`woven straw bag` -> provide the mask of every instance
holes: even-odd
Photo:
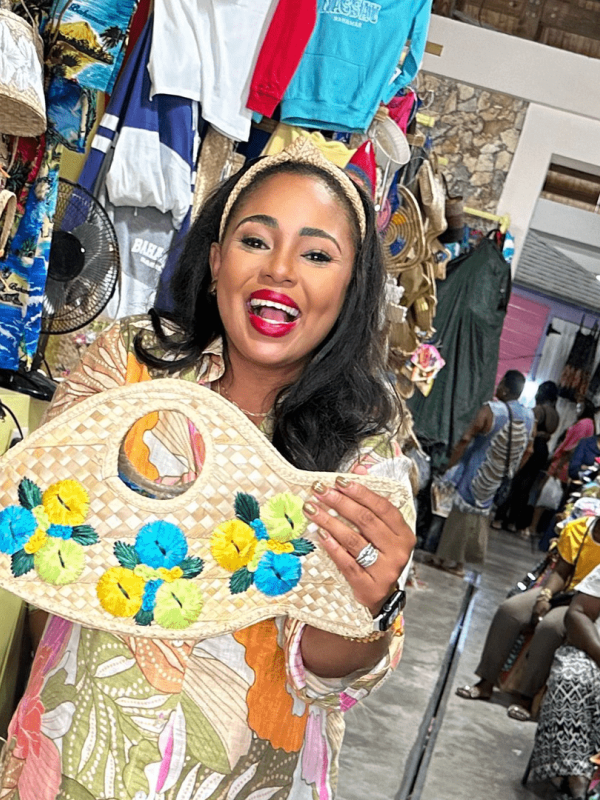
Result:
[[[423,221],[418,204],[413,194],[403,186],[398,186],[398,192],[402,199],[403,203],[393,214],[383,237],[384,261],[388,274],[397,275],[423,261],[427,252]]]
[[[12,12],[9,0],[0,0],[0,133],[26,137],[36,137],[46,130],[46,110],[43,83],[43,45],[33,19],[27,10],[33,24]]]
[[[216,393],[183,380],[163,379],[110,390],[85,400],[50,421],[13,448],[0,462],[0,585],[42,609],[90,627],[135,636],[196,639],[223,634],[278,615],[285,615],[344,636],[365,636],[372,631],[372,614],[355,600],[351,588],[320,545],[315,526],[302,515],[302,503],[312,495],[311,486],[317,478],[331,484],[336,475],[301,471],[288,464],[243,413]],[[157,410],[179,411],[191,421],[204,440],[205,456],[202,472],[186,492],[166,499],[148,498],[128,488],[118,476],[120,445],[135,421]],[[401,484],[388,478],[352,475],[354,479],[392,500],[412,525],[414,516],[408,477]]]

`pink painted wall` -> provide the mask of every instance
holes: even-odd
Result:
[[[508,369],[516,369],[527,376],[532,366],[540,340],[545,333],[550,318],[550,305],[545,304],[528,299],[513,292],[508,308],[500,341],[499,356],[496,384]]]

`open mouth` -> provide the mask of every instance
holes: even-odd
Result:
[[[262,319],[275,323],[287,323],[295,321],[300,315],[299,309],[278,302],[253,298],[249,302],[251,312]]]
[[[260,333],[268,336],[277,337],[285,335],[293,330],[301,316],[301,311],[295,302],[286,295],[268,290],[260,290],[253,293],[250,297],[247,304],[251,325]]]

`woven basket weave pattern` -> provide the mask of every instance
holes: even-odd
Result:
[[[234,499],[237,492],[251,493],[261,505],[276,494],[289,491],[307,500],[312,494],[311,485],[320,478],[331,484],[336,475],[302,471],[290,466],[246,417],[221,396],[193,384],[167,379],[111,390],[84,401],[47,424],[11,450],[0,465],[0,508],[16,504],[19,481],[26,476],[43,489],[60,480],[76,479],[84,485],[91,499],[87,521],[100,535],[100,543],[85,548],[86,564],[83,574],[76,582],[59,588],[42,582],[33,571],[17,579],[12,576],[9,556],[0,554],[0,585],[44,609],[92,627],[130,635],[166,638],[202,638],[228,632],[276,615],[288,615],[340,635],[361,636],[370,633],[373,622],[367,609],[356,602],[350,587],[318,542],[313,524],[304,535],[316,544],[316,550],[302,559],[303,573],[299,585],[284,595],[269,598],[252,586],[242,595],[231,595],[229,588],[230,575],[213,560],[208,542],[215,526],[234,517]],[[183,631],[137,625],[132,619],[114,617],[101,607],[96,594],[96,584],[106,569],[119,565],[112,550],[117,539],[133,544],[142,525],[160,519],[179,525],[188,540],[189,555],[202,557],[206,568],[196,579],[206,601],[198,620]],[[118,476],[119,446],[128,430],[140,417],[160,408],[185,413],[204,438],[206,456],[201,475],[186,493],[166,500],[147,499],[126,487]],[[385,478],[353,475],[353,479],[388,497],[397,507],[411,509],[409,486]]]
[[[41,135],[46,129],[46,115],[43,88],[43,47],[39,35],[26,20],[6,9],[0,7],[0,132],[13,135],[29,137]]]

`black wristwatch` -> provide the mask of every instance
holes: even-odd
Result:
[[[373,619],[373,632],[388,631],[406,604],[406,593],[400,589],[396,589],[386,600],[383,605],[379,614]]]

